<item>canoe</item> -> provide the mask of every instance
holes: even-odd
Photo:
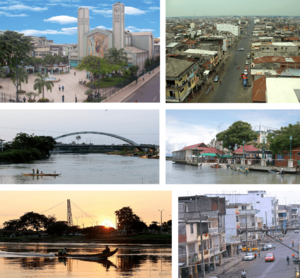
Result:
[[[59,176],[62,174],[28,174],[22,173],[22,175],[27,176]]]
[[[67,257],[73,258],[71,257],[84,258],[102,258],[104,259],[114,255],[118,250],[118,248],[117,247],[114,251],[107,253],[90,254],[84,255],[86,254],[71,254],[61,255],[55,254],[56,257],[61,257],[61,258],[65,257],[69,258]]]
[[[268,170],[269,173],[273,174],[277,174],[278,172],[278,175],[285,175],[283,174],[279,174],[279,171],[275,172],[277,171]]]

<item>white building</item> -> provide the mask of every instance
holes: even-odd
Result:
[[[216,26],[218,31],[224,31],[231,32],[233,35],[238,36],[239,34],[239,26],[228,24],[217,24]]]
[[[277,227],[278,223],[277,215],[278,207],[278,200],[274,197],[266,197],[266,191],[248,191],[248,193],[246,194],[206,194],[206,196],[213,197],[225,197],[226,203],[230,204],[241,203],[253,204],[253,210],[258,210],[257,217],[261,217],[263,220],[263,224],[267,224],[268,227]]]

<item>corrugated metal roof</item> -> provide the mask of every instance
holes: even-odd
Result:
[[[167,47],[173,47],[177,45],[179,43],[175,42],[177,43],[171,43],[166,46]]]

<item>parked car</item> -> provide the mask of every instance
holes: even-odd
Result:
[[[219,76],[215,76],[214,81],[214,82],[218,82],[219,78]]]
[[[248,65],[249,65],[249,61],[247,59],[245,64]]]
[[[244,73],[246,76],[248,73],[248,72],[245,68]]]
[[[270,243],[266,244],[266,245],[268,249],[272,249],[273,247],[271,243]]]
[[[248,253],[250,250],[250,252],[259,251],[259,248],[255,247],[248,247],[247,249]],[[243,246],[242,248],[242,252],[243,250],[245,253],[246,249],[246,246]]]
[[[299,230],[295,230],[294,233],[299,233]]]
[[[261,250],[264,251],[268,250],[269,249],[266,244],[262,246]]]
[[[243,258],[244,261],[249,261],[254,260],[255,256],[254,257],[254,253],[246,253],[246,254]]]
[[[240,48],[240,49],[237,50],[239,51],[244,51],[244,48]]]
[[[275,261],[275,257],[274,253],[268,253],[265,257],[265,262],[270,262],[270,261],[274,262]]]

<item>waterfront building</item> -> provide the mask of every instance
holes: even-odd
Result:
[[[231,33],[235,36],[238,36],[240,33],[240,27],[236,25],[228,24],[216,24],[216,27],[218,31],[226,31]]]
[[[112,6],[113,22],[112,31],[96,28],[90,31],[89,24],[89,8],[80,7],[78,10],[78,16],[77,20],[78,28],[78,41],[77,48],[69,53],[69,59],[71,66],[77,67],[82,59],[87,56],[91,55],[103,58],[107,50],[114,47],[118,49],[123,48],[128,57],[128,64],[131,65],[139,66],[140,70],[144,69],[145,62],[147,58],[154,59],[154,38],[152,32],[131,32],[125,29],[125,7],[123,3],[117,2]]]
[[[286,150],[285,153],[286,154],[276,154],[275,158],[276,158],[275,162],[275,166],[281,167],[286,167],[288,166],[287,164],[290,159],[292,160],[292,165],[289,166],[290,167],[296,167],[299,165],[300,167],[300,146],[297,148],[292,149],[291,155],[290,156],[290,151]],[[297,170],[300,171],[300,169]]]
[[[283,229],[288,227],[288,219],[286,207],[285,205],[278,205],[278,223],[280,228],[284,228]]]

